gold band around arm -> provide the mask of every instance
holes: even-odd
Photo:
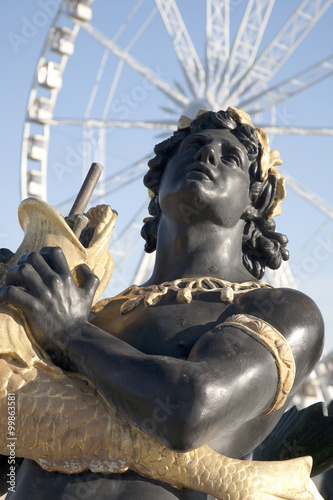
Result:
[[[238,314],[229,317],[224,323],[225,326],[235,327],[243,331],[261,343],[272,355],[275,361],[278,373],[278,384],[276,393],[273,401],[267,410],[262,413],[264,415],[281,408],[284,404],[293,386],[296,371],[294,358],[291,350],[285,338],[272,326],[263,320],[251,315]]]

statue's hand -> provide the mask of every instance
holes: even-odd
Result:
[[[0,263],[7,263],[14,255],[14,253],[10,250],[6,248],[0,248]]]
[[[76,285],[63,252],[60,247],[45,247],[38,253],[34,252],[23,256],[19,259],[18,264],[7,271],[6,278],[6,285],[0,289],[0,302],[9,304],[22,310],[26,317],[33,335],[37,341],[45,350],[51,354],[55,351],[62,351],[66,343],[66,336],[73,334],[80,325],[85,324],[90,310],[93,298],[99,282],[98,278],[94,275],[86,265],[82,265],[80,269],[84,283],[80,287]]]

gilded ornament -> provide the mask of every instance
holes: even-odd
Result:
[[[293,386],[296,370],[296,366],[292,352],[285,338],[271,325],[265,321],[256,317],[246,314],[237,314],[229,317],[224,323],[225,326],[231,326],[242,330],[262,344],[272,355],[275,361],[278,373],[278,387],[274,398],[269,408],[262,414],[267,414],[280,408],[284,405]]]
[[[177,301],[181,303],[191,303],[193,296],[200,293],[219,293],[220,300],[223,302],[233,302],[235,295],[241,294],[253,290],[261,288],[274,288],[270,284],[260,281],[237,283],[232,283],[228,281],[212,277],[202,277],[198,278],[182,278],[156,285],[151,285],[144,287],[133,285],[113,298],[101,300],[93,307],[92,311],[96,314],[101,310],[110,302],[125,299],[120,309],[122,314],[126,314],[143,302],[146,307],[155,305],[161,300],[163,296],[172,291],[176,293]]]

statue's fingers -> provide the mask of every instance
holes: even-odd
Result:
[[[53,271],[58,274],[63,274],[72,275],[66,258],[61,248],[56,246],[54,247],[43,247],[39,252],[41,256]]]
[[[20,288],[15,286],[10,285],[8,286],[4,286],[0,288],[0,303],[4,304],[5,303],[20,309],[29,316],[36,307],[36,299],[29,293]]]
[[[27,263],[23,263],[13,267],[8,270],[6,274],[6,285],[8,286],[12,285],[22,287],[32,295],[38,297],[45,294],[46,291],[44,282],[36,270],[31,265]]]
[[[25,264],[29,264],[38,274],[41,278],[44,283],[49,283],[50,280],[55,274],[43,257],[37,252],[30,252],[32,253],[25,254],[20,257],[17,263],[21,265]]]
[[[0,248],[0,263],[7,263],[15,254],[10,250],[6,248]]]
[[[83,282],[80,288],[88,295],[92,298],[94,296],[100,282],[99,278],[93,273],[87,265],[84,264],[80,266],[80,271],[82,275],[83,279]]]

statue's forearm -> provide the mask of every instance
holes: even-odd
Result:
[[[165,356],[147,355],[139,351],[125,342],[105,332],[86,322],[68,333],[67,338],[60,348],[62,356],[71,363],[73,370],[83,374],[90,380],[114,409],[129,422],[154,436],[157,439],[171,447],[189,449],[198,443],[192,443],[187,424],[188,419],[192,419],[192,429],[197,433],[196,425],[200,426],[200,422],[195,422],[195,415],[199,415],[198,407],[203,404],[200,389],[200,377],[207,368],[206,363],[196,363]]]

